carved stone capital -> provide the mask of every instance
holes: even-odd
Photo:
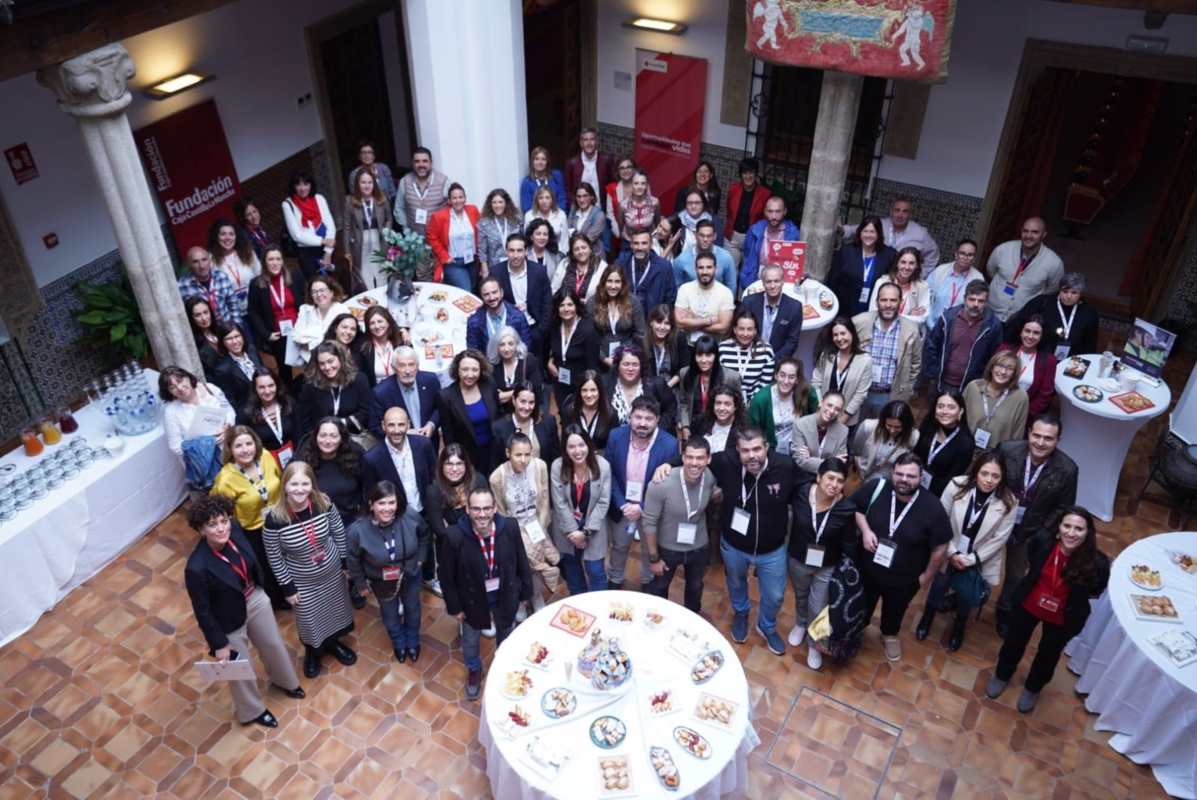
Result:
[[[127,81],[135,75],[135,67],[129,54],[121,43],[112,43],[53,66],[38,69],[37,82],[53,91],[58,97],[60,110],[78,117],[96,117],[110,115],[121,111],[131,103],[131,95],[127,88]]]

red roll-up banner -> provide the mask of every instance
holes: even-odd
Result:
[[[689,185],[698,162],[702,135],[707,75],[707,61],[700,58],[638,50],[635,96],[635,134],[634,157],[638,167],[649,176],[651,191],[661,201],[662,214],[672,213],[677,192]]]
[[[149,175],[151,185],[160,199],[180,255],[193,245],[206,246],[209,226],[219,218],[233,219],[233,205],[239,193],[239,182],[215,101],[207,100],[137,130],[134,137]]]

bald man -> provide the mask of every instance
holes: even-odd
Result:
[[[1031,217],[1022,224],[1020,240],[1011,240],[998,245],[992,252],[987,265],[991,277],[988,305],[1003,322],[1016,313],[1031,299],[1041,294],[1054,294],[1058,291],[1064,272],[1062,261],[1056,253],[1045,245],[1046,225],[1041,217]]]
[[[236,301],[236,289],[228,275],[221,270],[215,269],[210,252],[204,248],[196,246],[188,249],[186,257],[189,272],[178,280],[178,288],[184,300],[192,296],[199,296],[206,299],[213,312],[213,322],[219,321],[227,324],[243,322]]]

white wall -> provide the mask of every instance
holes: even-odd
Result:
[[[303,28],[354,4],[354,0],[244,0],[125,40],[138,72],[129,85],[135,96],[127,113],[134,129],[209,98],[215,98],[239,177],[245,179],[324,138],[315,102],[297,108],[296,98],[313,90]],[[0,171],[0,187],[39,285],[43,286],[117,247],[75,120],[57,109],[54,94],[38,85],[32,73],[0,83],[0,107],[8,110],[0,119],[0,149],[28,141],[41,177],[17,187],[8,168]],[[148,101],[138,90],[189,68],[217,75],[215,80],[165,101]],[[40,239],[45,233],[56,232],[60,245],[48,251]]]
[[[725,125],[719,122],[722,91],[728,0],[601,0],[598,5],[597,34],[597,117],[599,121],[634,128],[635,105],[634,92],[637,48],[703,58],[708,61],[706,96],[702,142],[742,149],[744,142],[744,126]],[[685,22],[689,27],[683,36],[679,36],[622,28],[623,21],[638,16],[645,16]],[[632,87],[626,90],[614,88],[614,74],[618,70],[632,75]]]

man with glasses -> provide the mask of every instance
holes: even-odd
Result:
[[[928,329],[933,329],[947,309],[964,303],[964,290],[971,281],[984,279],[982,273],[975,268],[975,264],[978,247],[974,240],[965,237],[956,247],[954,261],[942,264],[934,268],[928,279],[928,285],[931,296],[930,310],[927,322]]]

